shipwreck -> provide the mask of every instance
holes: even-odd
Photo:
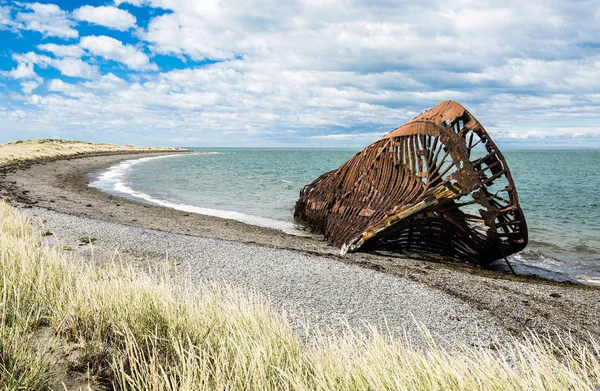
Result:
[[[322,175],[302,189],[295,207],[295,217],[314,230],[322,233],[327,241],[340,249],[341,255],[356,251],[385,251],[448,256],[472,263],[484,265],[524,249],[528,240],[527,226],[512,177],[504,157],[480,123],[461,105],[452,101],[445,101],[418,116],[364,149],[338,168]]]

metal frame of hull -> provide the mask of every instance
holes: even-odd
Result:
[[[303,221],[314,230],[322,232],[330,243],[341,249],[341,253],[372,249],[414,253],[432,253],[455,257],[466,261],[486,264],[526,248],[528,238],[525,218],[519,205],[517,192],[505,159],[482,126],[464,107],[453,101],[445,101],[415,118],[364,149],[337,169],[324,174],[302,189],[295,210],[295,217]]]

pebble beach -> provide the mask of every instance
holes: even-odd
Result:
[[[600,335],[600,290],[593,287],[553,282],[529,277],[520,277],[466,266],[374,254],[352,254],[345,258],[338,257],[335,250],[319,239],[290,235],[283,232],[210,216],[199,215],[141,203],[106,194],[89,187],[89,173],[97,172],[121,161],[142,156],[126,154],[44,162],[21,167],[5,169],[0,176],[1,196],[26,213],[35,225],[53,234],[47,239],[97,262],[116,254],[133,263],[166,262],[176,266],[178,276],[192,287],[199,282],[217,282],[264,295],[301,330],[343,330],[348,326],[359,328],[369,325],[392,335],[419,339],[422,325],[443,341],[455,340],[475,345],[489,344],[498,339],[521,336],[528,331],[569,333],[580,338]],[[93,243],[81,244],[81,237],[94,237]]]

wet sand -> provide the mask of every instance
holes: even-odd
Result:
[[[434,290],[466,305],[482,319],[482,324],[493,324],[516,336],[531,330],[538,332],[569,332],[578,339],[590,335],[598,340],[600,335],[600,288],[546,281],[538,278],[522,277],[456,264],[411,259],[396,256],[358,253],[340,259],[335,249],[314,238],[293,236],[282,232],[215,217],[193,214],[153,205],[149,205],[110,195],[89,187],[89,173],[98,172],[121,161],[142,156],[136,155],[97,156],[70,160],[61,160],[5,169],[0,174],[0,196],[20,208],[39,208],[73,216],[118,224],[121,228],[136,227],[195,237],[212,238],[275,250],[281,248],[281,262],[285,265],[285,257],[291,253],[310,256],[305,262],[321,257],[334,262],[371,269],[369,273],[377,272],[417,286]],[[397,305],[418,309],[421,304],[424,312],[437,305],[436,301],[423,298],[423,302],[419,304],[419,295],[412,295],[401,300],[396,297]],[[217,251],[227,251],[228,246],[222,246]],[[144,154],[143,156],[154,156],[160,154]],[[377,300],[387,300],[382,296]],[[438,319],[442,323],[448,319]],[[439,306],[449,305],[440,302]]]

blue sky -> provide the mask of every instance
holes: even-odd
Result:
[[[466,106],[484,125],[499,144],[514,147],[600,147],[600,3],[596,1],[458,1],[322,0],[281,1],[149,0],[18,2],[0,0],[0,142],[32,138],[62,138],[145,145],[242,146],[363,147],[438,102],[451,98]]]

